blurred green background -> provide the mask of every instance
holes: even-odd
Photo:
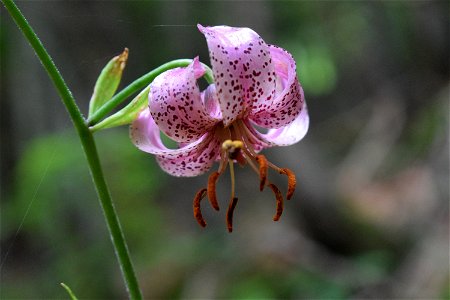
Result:
[[[298,187],[294,199],[287,203],[281,222],[273,223],[274,199],[270,191],[259,193],[257,179],[248,168],[237,170],[239,203],[235,213],[234,232],[228,235],[225,226],[225,212],[215,213],[205,206],[206,229],[199,228],[192,215],[192,198],[197,190],[206,184],[207,175],[196,178],[174,178],[160,171],[153,157],[137,150],[129,141],[127,127],[111,129],[96,134],[101,158],[145,297],[157,299],[200,298],[265,299],[312,299],[398,298],[449,299],[449,164],[448,160],[449,72],[449,2],[419,1],[354,2],[268,1],[17,1],[59,67],[85,114],[96,77],[109,59],[128,46],[130,55],[121,86],[171,59],[199,57],[209,64],[206,43],[195,24],[251,27],[268,42],[285,48],[295,57],[308,104],[311,121],[309,133],[303,141],[294,146],[266,150],[266,156],[277,165],[291,168],[298,175]],[[5,10],[1,7],[0,49],[1,53],[0,117],[1,129],[1,299],[43,298],[69,298],[58,283],[65,282],[81,298],[126,298],[125,290],[79,142],[60,100],[37,59]],[[222,208],[227,205],[230,180],[222,178],[218,188]],[[285,178],[273,178],[274,182],[285,188]]]

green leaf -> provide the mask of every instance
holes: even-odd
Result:
[[[90,126],[91,131],[95,131],[108,128],[129,124],[136,119],[138,115],[142,110],[146,108],[148,101],[148,94],[151,86],[149,86],[143,90],[126,106],[122,109],[116,113],[105,119],[99,123],[91,127]]]
[[[128,50],[126,47],[123,52],[119,55],[111,59],[108,63],[103,69],[99,76],[95,85],[93,94],[90,101],[89,110],[89,116],[96,112],[103,104],[110,100],[116,91],[119,85],[122,75],[123,71],[125,67],[128,56]]]

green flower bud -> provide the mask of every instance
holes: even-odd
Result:
[[[100,74],[95,85],[93,94],[90,101],[89,110],[89,117],[96,111],[113,96],[117,89],[121,79],[123,71],[125,67],[128,56],[128,50],[126,47],[123,52],[109,61]]]

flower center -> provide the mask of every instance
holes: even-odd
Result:
[[[279,168],[267,160],[264,155],[257,154],[251,142],[252,137],[251,133],[242,120],[237,120],[226,128],[221,124],[216,127],[215,134],[222,143],[221,148],[219,169],[209,175],[207,188],[203,188],[195,195],[193,204],[194,212],[194,216],[200,225],[205,228],[206,224],[201,214],[200,203],[203,198],[207,195],[211,205],[215,210],[219,211],[219,206],[216,193],[216,184],[220,176],[226,169],[229,165],[231,180],[231,194],[228,209],[226,215],[226,219],[228,231],[232,233],[232,227],[233,213],[237,203],[238,199],[235,194],[235,184],[234,163],[238,163],[243,166],[247,164],[256,172],[259,177],[259,188],[262,192],[267,185],[274,193],[276,200],[276,213],[273,218],[274,221],[278,221],[283,211],[283,198],[282,194],[277,186],[268,180],[268,173],[269,167],[279,173],[287,176],[288,180],[288,190],[285,199],[290,200],[295,190],[296,182],[295,174],[290,170],[286,168]]]

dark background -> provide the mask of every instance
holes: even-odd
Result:
[[[259,193],[257,179],[249,168],[237,169],[237,191],[240,201],[236,210],[233,234],[226,233],[224,211],[217,213],[204,206],[207,229],[199,228],[192,216],[192,196],[207,183],[207,175],[196,178],[173,178],[161,171],[151,156],[137,150],[129,141],[127,127],[109,129],[96,134],[101,158],[144,294],[148,298],[285,298],[296,299],[409,298],[436,299],[449,297],[449,167],[448,163],[449,37],[449,3],[433,1],[330,2],[288,1],[17,1],[19,6],[46,46],[75,96],[82,111],[87,113],[89,99],[97,76],[108,60],[128,46],[130,54],[121,87],[171,59],[199,57],[209,65],[206,43],[195,24],[242,26],[253,28],[268,43],[283,47],[294,55],[308,104],[311,121],[309,133],[302,142],[290,147],[265,150],[270,161],[296,171],[299,185],[294,198],[287,204],[280,222],[271,222],[276,204],[270,191]],[[1,53],[1,298],[68,298],[58,283],[66,282],[79,298],[122,298],[126,296],[119,270],[81,148],[68,116],[43,68],[5,10],[1,7],[0,49]],[[222,207],[226,206],[229,193],[229,179],[224,176],[219,183],[218,192]],[[285,178],[273,178],[284,189]]]

